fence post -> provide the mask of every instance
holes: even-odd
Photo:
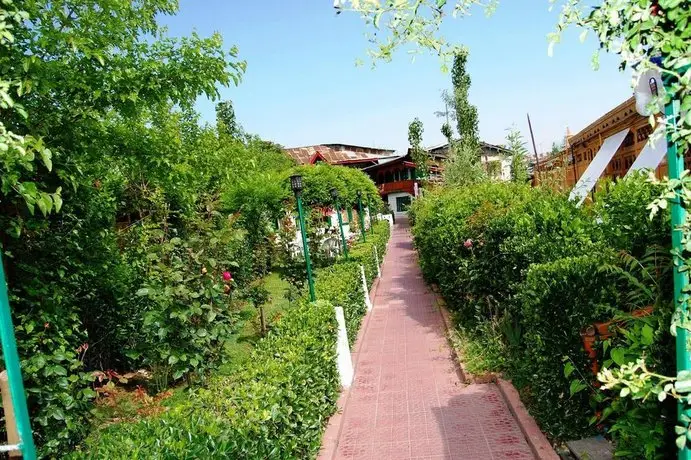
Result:
[[[378,251],[376,245],[373,245],[374,255],[376,263],[377,269],[377,277],[380,278],[381,278],[381,272],[380,263],[378,255]]]
[[[341,307],[334,307],[336,318],[338,324],[337,343],[337,364],[342,386],[346,388],[350,387],[354,376],[354,372],[347,334],[343,308]]]
[[[366,279],[364,267],[363,265],[360,265],[361,273],[363,288],[365,303],[368,312],[371,311],[373,306],[369,297],[369,292]]]

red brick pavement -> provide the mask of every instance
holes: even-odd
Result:
[[[403,223],[395,226],[384,263],[383,272],[366,329],[360,338],[355,376],[346,405],[334,457],[338,459],[479,459],[534,459],[531,450],[494,384],[463,385],[459,379],[447,340],[441,315],[435,304],[435,296],[426,287],[417,264],[407,226]],[[325,451],[320,458],[328,456]]]

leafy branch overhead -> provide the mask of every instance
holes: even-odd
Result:
[[[338,12],[347,11],[358,13],[372,30],[366,35],[372,47],[367,51],[374,64],[377,60],[390,61],[399,49],[408,47],[408,52],[415,55],[429,50],[441,58],[445,69],[453,56],[462,48],[447,41],[439,31],[446,17],[470,16],[474,11],[483,11],[489,15],[498,4],[498,0],[344,0],[334,0],[334,7]]]

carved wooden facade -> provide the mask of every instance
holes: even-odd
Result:
[[[534,183],[553,181],[561,181],[564,188],[572,188],[585,171],[592,160],[599,150],[604,140],[628,127],[630,131],[601,176],[616,179],[625,176],[630,167],[643,149],[653,130],[647,118],[637,114],[635,107],[635,99],[632,97],[607,113],[578,133],[567,138],[565,151],[546,159],[541,159],[539,165],[534,174]],[[667,164],[664,158],[656,170],[657,177],[663,177],[667,172]],[[691,156],[687,153],[685,162],[687,170],[691,165]]]

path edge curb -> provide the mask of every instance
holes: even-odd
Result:
[[[519,393],[510,381],[497,377],[495,382],[503,399],[517,423],[532,452],[538,460],[560,460],[559,456],[540,429],[537,423],[529,413],[520,399]],[[451,338],[453,332],[451,317],[444,301],[439,295],[436,286],[431,286],[436,298],[436,302],[446,327],[447,336],[462,383],[467,384],[473,383],[472,375],[465,369],[459,351],[455,348]]]
[[[497,385],[503,398],[518,424],[520,429],[537,459],[542,460],[560,460],[559,456],[540,429],[533,417],[529,415],[527,410],[521,400],[517,390],[510,381],[499,378],[497,381]]]

